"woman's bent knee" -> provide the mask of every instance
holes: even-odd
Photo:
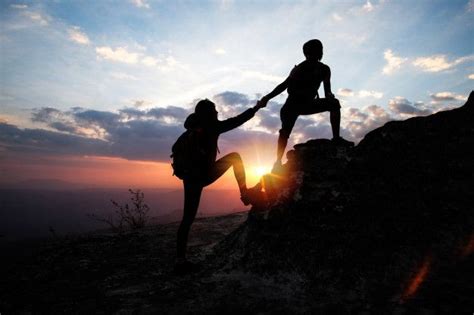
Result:
[[[233,160],[234,161],[240,161],[242,160],[240,154],[236,152],[233,152],[228,154],[229,159]]]

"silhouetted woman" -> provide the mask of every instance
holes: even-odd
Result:
[[[186,260],[186,253],[187,241],[190,228],[195,218],[198,208],[202,191],[204,187],[210,185],[223,175],[232,166],[238,184],[241,195],[241,200],[245,205],[249,205],[249,198],[244,167],[240,155],[235,152],[230,153],[221,158],[216,161],[217,151],[217,144],[219,135],[223,133],[238,127],[253,117],[257,110],[263,107],[260,103],[249,109],[237,116],[221,121],[217,117],[218,113],[213,102],[206,99],[198,102],[195,108],[195,112],[187,118],[184,125],[186,129],[195,131],[199,133],[201,151],[205,152],[205,160],[200,163],[199,171],[194,175],[183,180],[184,190],[184,205],[183,218],[179,227],[177,237],[177,259],[175,267],[175,272],[180,273],[185,273],[193,270],[195,265]]]

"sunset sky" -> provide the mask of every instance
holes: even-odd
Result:
[[[2,0],[0,8],[0,185],[36,179],[55,179],[106,187],[180,187],[180,181],[171,175],[170,161],[171,145],[184,130],[183,123],[199,99],[208,98],[217,103],[220,119],[228,118],[243,111],[285,78],[294,65],[304,60],[301,47],[308,39],[319,38],[324,44],[323,62],[331,66],[333,91],[343,104],[341,133],[344,137],[357,142],[369,131],[391,120],[429,114],[463,105],[474,85],[474,0],[407,1],[403,0],[367,1],[167,1],[163,0],[83,1],[14,1]],[[252,120],[239,128],[221,136],[219,146],[221,154],[240,151],[248,169],[250,185],[257,181],[257,169],[270,170],[275,154],[279,126],[279,111],[285,99],[284,94],[275,99]],[[290,145],[313,138],[331,138],[327,113],[313,116],[300,117],[292,135]],[[236,188],[230,172],[214,188]]]

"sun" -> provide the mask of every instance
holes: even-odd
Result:
[[[255,176],[260,177],[261,177],[267,173],[268,173],[268,172],[267,168],[266,168],[262,166],[256,166],[253,171],[255,175]]]

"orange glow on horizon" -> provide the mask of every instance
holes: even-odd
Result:
[[[25,161],[15,160],[7,160],[8,170],[11,176],[6,176],[4,180],[10,182],[18,182],[27,181],[33,179],[54,179],[87,186],[105,188],[182,188],[181,180],[172,175],[172,169],[170,163],[163,162],[141,161],[133,161],[115,157],[93,156],[70,156],[66,157],[52,157],[37,159],[30,159]]]
[[[65,157],[32,158],[24,160],[10,159],[5,163],[5,169],[9,172],[1,179],[4,184],[27,181],[37,179],[50,179],[59,180],[81,185],[100,188],[159,188],[182,189],[182,182],[179,178],[172,176],[173,172],[170,162],[134,161],[116,157],[98,156],[69,156]],[[206,188],[212,189],[238,189],[232,168],[214,183]],[[249,187],[255,185],[266,171],[264,167],[250,165],[246,167],[247,183]]]
[[[5,185],[26,182],[33,180],[59,180],[94,188],[159,188],[182,189],[182,180],[172,175],[171,161],[150,161],[128,160],[124,158],[92,155],[74,156],[25,156],[19,157],[15,155],[7,155],[2,162],[0,184]],[[263,143],[256,140],[243,147],[235,148],[235,151],[240,153],[244,162],[248,188],[259,182],[262,176],[270,171],[274,154],[274,143]],[[237,184],[232,167],[217,181],[206,188],[211,189],[239,189]],[[224,156],[227,152],[223,152],[217,158]]]

